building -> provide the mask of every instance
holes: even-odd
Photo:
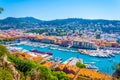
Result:
[[[57,63],[55,62],[47,62],[44,64],[43,65],[49,68],[51,68],[55,67]]]
[[[115,80],[112,78],[113,77],[105,74],[103,74],[94,70],[84,69],[80,69],[80,70],[76,79],[73,80]]]
[[[74,66],[67,64],[59,64],[56,68],[56,70],[59,70],[64,72],[68,74],[74,74],[75,75],[79,70],[80,69],[76,66]]]
[[[81,40],[74,40],[73,42],[73,46],[71,46],[75,48],[86,49],[91,49],[96,50],[97,49],[97,45],[93,42]]]
[[[54,44],[56,42],[56,38],[52,36],[49,36],[42,38],[41,42],[43,43]]]

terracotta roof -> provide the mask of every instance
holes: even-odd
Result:
[[[66,64],[59,64],[56,69],[57,69],[62,71]]]
[[[34,61],[39,61],[43,59],[44,58],[40,56],[37,56],[32,58]]]
[[[71,73],[66,75],[68,75],[68,77],[70,77],[71,79],[74,78],[75,75]]]
[[[81,76],[86,78],[87,76],[87,78],[95,80],[95,79],[98,80],[112,80],[112,77],[108,75],[104,74],[101,73],[94,70],[84,69],[80,69],[79,76],[80,77]]]
[[[47,63],[43,64],[44,66],[49,67],[49,68],[54,66],[56,63],[57,62],[45,62]]]

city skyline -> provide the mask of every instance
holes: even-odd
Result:
[[[61,19],[70,18],[76,18],[93,19],[99,19],[116,20],[120,20],[120,15],[119,17],[120,11],[120,0],[58,0],[60,1],[54,0],[35,0],[11,0],[0,0],[0,7],[3,7],[4,9],[3,13],[0,15],[0,19],[3,19],[7,17],[34,17],[38,19],[45,20]]]

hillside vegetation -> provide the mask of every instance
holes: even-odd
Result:
[[[0,46],[0,80],[70,80],[68,76],[63,72],[59,71],[55,71],[48,68],[39,64],[39,63],[26,59],[22,60],[10,54],[9,53],[5,46],[1,45]]]
[[[8,17],[8,18],[1,20],[0,21],[0,29],[11,29],[9,28],[19,29],[28,28],[26,29],[31,28],[50,28],[53,27],[62,28],[66,29],[64,28],[74,29],[72,28],[77,29],[99,29],[105,32],[119,32],[120,30],[120,21],[118,20],[100,20],[102,19],[94,20],[86,19],[76,18],[60,19],[55,20],[47,21],[36,19],[32,17],[16,18],[12,17]]]

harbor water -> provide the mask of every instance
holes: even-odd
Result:
[[[98,72],[99,71],[103,73],[111,75],[114,71],[115,69],[114,68],[116,65],[117,64],[120,62],[120,55],[116,55],[113,57],[107,58],[93,57],[88,55],[80,54],[79,51],[78,53],[76,49],[72,49],[71,47],[71,49],[60,47],[56,46],[58,47],[52,46],[42,47],[38,46],[34,46],[30,45],[32,46],[24,44],[21,44],[14,47],[20,47],[27,50],[35,49],[41,51],[45,52],[49,52],[53,53],[53,57],[58,57],[62,58],[62,62],[63,62],[72,57],[82,58],[84,63],[86,63],[93,64],[99,68]]]

